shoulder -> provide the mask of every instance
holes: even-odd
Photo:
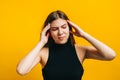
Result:
[[[75,49],[81,51],[83,51],[84,52],[86,47],[84,46],[80,46],[82,45],[75,44]]]
[[[49,49],[47,47],[43,47],[41,50],[41,52],[47,51]]]
[[[48,52],[49,54],[48,50],[49,52],[49,48],[42,48],[40,51],[40,55],[41,61],[40,62],[43,67],[46,63],[48,58]]]
[[[40,51],[40,57],[44,56],[44,55],[48,54],[48,49],[50,48],[42,48]]]
[[[81,46],[77,44],[75,44],[75,47],[77,55],[81,62],[82,63],[84,61],[86,53],[86,48],[85,50],[86,47],[85,46]]]

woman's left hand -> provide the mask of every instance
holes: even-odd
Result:
[[[84,33],[85,33],[79,26],[72,22],[68,20],[67,19],[68,24],[70,24],[73,28],[75,31],[71,31],[69,32],[79,37],[83,37]]]

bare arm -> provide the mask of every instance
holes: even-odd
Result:
[[[114,59],[116,55],[113,49],[110,48],[110,47],[98,40],[86,33],[85,33],[83,37],[85,39],[93,45],[94,47],[87,46],[85,47],[86,53],[86,57],[84,58],[90,58],[104,60],[110,60]]]
[[[43,46],[42,42],[39,42],[35,48],[30,52],[29,53],[29,54],[24,57],[19,63],[17,67],[17,71],[20,75],[24,75],[28,73],[40,60],[40,53],[39,52]]]
[[[114,51],[115,50],[113,50],[108,46],[95,38],[90,35],[82,30],[80,27],[70,21],[67,22],[75,29],[75,32],[72,31],[70,32],[79,37],[81,37],[83,38],[93,45],[93,47],[89,46],[85,46],[84,48],[85,52],[85,58],[99,59],[102,60],[110,60],[114,59],[116,55]]]
[[[49,35],[49,33],[46,35],[47,30],[51,27],[48,25],[46,25],[48,26],[44,28],[41,35],[41,39],[39,43],[35,46],[36,47],[32,49],[28,54],[29,55],[27,55],[18,63],[17,67],[17,71],[20,75],[24,75],[31,71],[31,70],[36,64],[40,62],[41,58],[40,57],[41,51],[43,47],[46,43],[48,39]]]

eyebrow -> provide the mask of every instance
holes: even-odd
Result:
[[[67,24],[65,22],[64,24],[59,27],[61,27]],[[53,28],[57,28],[57,26],[55,27],[50,27]]]

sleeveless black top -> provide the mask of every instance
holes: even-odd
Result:
[[[49,48],[49,53],[48,60],[45,66],[42,70],[43,78],[45,80],[81,80],[84,70],[81,63],[80,62],[78,58],[76,53],[75,46],[73,46],[68,42],[64,44],[55,44],[55,43],[51,46]]]

